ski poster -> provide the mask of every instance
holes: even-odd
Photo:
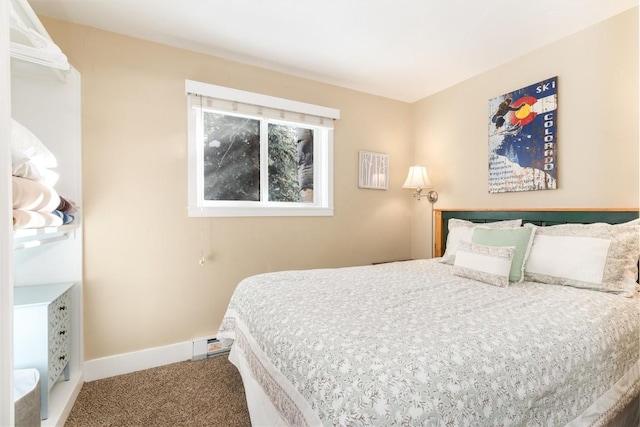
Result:
[[[489,101],[488,133],[489,137],[489,193],[495,193],[557,189],[557,76],[494,98]]]

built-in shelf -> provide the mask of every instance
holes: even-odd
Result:
[[[82,314],[83,288],[82,231],[81,114],[81,76],[51,39],[27,0],[0,0],[0,26],[3,30],[0,39],[0,86],[1,100],[0,115],[3,159],[12,154],[9,145],[11,118],[15,119],[39,137],[59,162],[60,178],[56,184],[56,191],[75,203],[79,209],[75,214],[73,223],[61,226],[12,230],[10,216],[1,214],[0,229],[0,320],[1,329],[0,350],[0,426],[15,425],[15,412],[13,406],[13,369],[18,363],[15,356],[14,315],[13,304],[17,288],[52,283],[76,283],[70,290],[70,336],[69,381],[59,381],[50,389],[48,415],[41,426],[60,426],[64,425],[84,381],[83,324]],[[0,201],[3,206],[12,205],[10,162],[0,162]]]

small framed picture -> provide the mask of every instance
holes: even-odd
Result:
[[[359,188],[378,189],[388,190],[388,184],[389,177],[388,173],[389,163],[388,155],[384,154],[364,151],[359,151]]]

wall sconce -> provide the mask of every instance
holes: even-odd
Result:
[[[431,204],[435,203],[438,199],[438,194],[436,191],[432,190],[423,195],[421,190],[434,188],[433,187],[428,178],[426,167],[417,165],[410,167],[405,183],[404,182],[403,188],[414,189],[413,196],[419,201],[424,195]]]

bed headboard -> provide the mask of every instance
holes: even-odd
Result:
[[[479,223],[513,219],[522,219],[524,223],[531,223],[543,226],[570,223],[586,223],[603,222],[614,224],[630,221],[639,217],[639,208],[615,208],[611,209],[597,208],[592,209],[575,208],[555,209],[518,209],[504,210],[482,209],[471,210],[465,209],[434,209],[435,222],[434,227],[435,231],[434,238],[434,257],[443,256],[448,232],[448,219],[455,218]]]

